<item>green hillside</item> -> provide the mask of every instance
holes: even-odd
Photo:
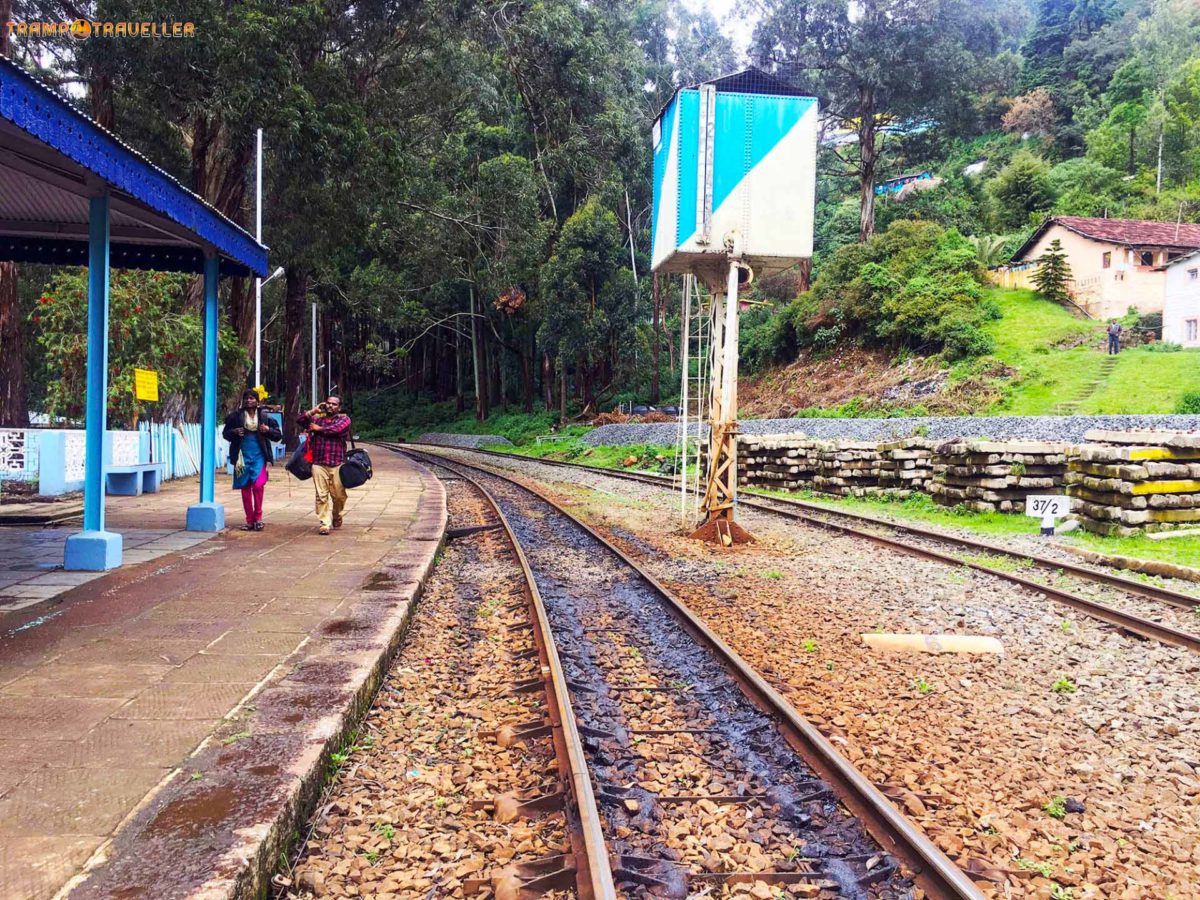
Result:
[[[1014,415],[1158,413],[1174,413],[1185,392],[1200,390],[1200,350],[1163,351],[1152,346],[1131,347],[1112,360],[1104,351],[1104,323],[1080,320],[1059,305],[1045,301],[1029,290],[991,289],[989,293],[1004,315],[986,326],[995,339],[994,357],[1017,372],[1002,388],[1004,396],[988,412]],[[1070,408],[1063,405],[1077,400]]]

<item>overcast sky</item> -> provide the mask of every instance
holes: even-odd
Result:
[[[707,6],[721,24],[722,30],[732,38],[737,52],[744,57],[750,40],[753,25],[752,21],[737,15],[735,8],[738,0],[681,0],[690,10],[697,11]]]

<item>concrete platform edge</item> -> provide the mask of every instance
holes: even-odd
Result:
[[[244,716],[229,715],[223,728],[167,778],[126,819],[113,837],[95,853],[88,868],[60,891],[57,898],[108,897],[117,885],[130,896],[203,898],[207,900],[258,900],[271,894],[271,880],[285,855],[294,850],[294,835],[302,833],[321,796],[332,754],[344,748],[368,711],[395,656],[406,637],[414,611],[444,545],[447,516],[445,487],[428,469],[414,463],[423,483],[416,520],[423,523],[442,522],[440,534],[408,535],[373,570],[385,572],[392,555],[403,555],[410,578],[386,593],[357,590],[354,612],[363,613],[359,621],[340,620],[357,628],[344,642],[329,635],[302,648],[268,677],[243,704]],[[273,783],[253,783],[253,788],[270,798],[260,809],[264,820],[234,823],[236,837],[209,851],[203,862],[208,879],[180,883],[176,888],[162,882],[145,892],[127,879],[155,857],[156,823],[176,806],[195,801],[196,792],[245,779],[245,761],[235,757],[254,753],[256,740],[270,749],[274,740],[284,758]],[[265,707],[286,708],[290,697],[327,691],[336,694],[341,708],[322,710],[323,716],[309,724],[309,733],[254,731]],[[297,676],[308,665],[316,669],[337,664],[349,667],[338,686],[317,678],[310,685]],[[357,649],[360,659],[350,665],[344,659]],[[132,860],[131,846],[150,859]],[[203,780],[192,781],[189,772],[203,771]],[[239,742],[237,729],[248,729]]]

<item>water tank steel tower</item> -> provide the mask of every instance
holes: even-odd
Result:
[[[651,254],[653,271],[687,273],[697,277],[711,290],[709,368],[710,400],[708,469],[703,507],[705,518],[695,535],[728,544],[750,538],[734,521],[736,486],[738,288],[754,276],[786,270],[812,254],[817,134],[817,101],[756,69],[747,70],[676,92],[653,125],[654,187]]]

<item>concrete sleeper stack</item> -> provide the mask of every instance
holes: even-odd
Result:
[[[1033,442],[956,441],[938,446],[933,457],[933,478],[927,488],[938,504],[948,506],[962,505],[979,512],[1023,512],[1028,495],[1056,493],[1061,490],[1067,470],[1068,457],[1074,451],[1069,445]]]
[[[1200,522],[1200,434],[1169,432],[1118,432],[1098,429],[1089,432],[1077,458],[1073,459],[1067,477],[1067,492],[1072,498],[1073,511],[1085,530],[1106,535],[1131,536],[1143,532],[1163,531]]]

